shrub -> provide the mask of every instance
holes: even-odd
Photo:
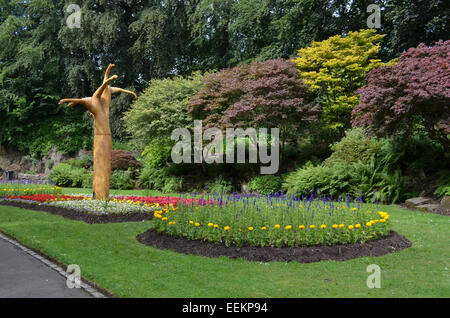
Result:
[[[167,212],[155,211],[154,226],[157,231],[165,234],[193,239],[238,246],[244,245],[281,247],[288,246],[300,246],[345,244],[357,242],[364,242],[387,235],[390,231],[389,215],[382,211],[370,211],[360,203],[348,203],[333,204],[329,201],[316,200],[292,201],[290,197],[262,197],[248,198],[244,196],[229,195],[221,200],[216,199],[205,201],[200,200],[194,207],[190,204],[179,204],[175,207],[169,208]]]
[[[233,189],[232,183],[226,180],[221,176],[218,176],[217,178],[212,181],[207,182],[206,185],[206,189],[209,193],[213,193],[222,194],[231,193]]]
[[[271,194],[276,193],[280,191],[282,187],[282,178],[277,176],[271,175],[265,175],[261,176],[258,176],[252,179],[248,184],[248,188],[250,191],[254,191],[258,192],[262,194]]]
[[[142,156],[144,158],[145,164],[156,168],[164,166],[165,164],[171,157],[172,141],[164,139],[165,140],[158,140],[150,143],[143,151]]]
[[[126,172],[120,170],[116,170],[111,173],[110,185],[111,189],[117,189],[126,190],[133,189],[134,187],[134,183],[132,178],[130,174]]]
[[[62,163],[70,165],[75,168],[86,168],[85,161],[78,159],[70,159],[66,160]]]
[[[432,139],[440,143],[448,151],[450,147],[450,140],[448,136],[450,132],[450,98],[448,86],[450,79],[448,56],[450,48],[450,40],[444,42],[440,41],[431,47],[421,43],[417,48],[411,48],[400,56],[397,65],[380,67],[369,72],[367,76],[367,84],[356,92],[361,95],[361,103],[352,111],[352,122],[353,126],[367,127],[371,134],[382,136],[390,136],[402,134],[407,134],[419,129],[427,132]]]
[[[438,186],[435,191],[434,194],[438,196],[439,197],[446,196],[450,196],[450,171],[448,170],[443,170],[445,171],[440,171],[440,176]]]
[[[90,174],[86,169],[74,167],[71,165],[66,163],[62,163],[55,166],[49,175],[49,179],[57,185],[63,187],[78,187],[82,186],[83,182]]]
[[[151,165],[145,164],[143,168],[139,177],[139,185],[147,189],[154,190],[158,190],[166,192],[173,192],[182,190],[183,182],[183,178],[174,176],[171,173],[172,168],[168,166],[160,168],[155,167]]]
[[[364,201],[369,202],[379,201],[384,202],[395,202],[401,199],[401,195],[403,186],[403,181],[399,172],[389,174],[376,167],[375,159],[372,159],[370,163],[361,163],[363,162],[352,163],[338,162],[332,166],[325,166],[323,165],[315,166],[308,164],[287,176],[283,185],[289,194],[304,195],[308,194],[313,190],[320,191],[320,195],[327,196],[331,196],[336,199],[339,194],[345,194],[353,197],[357,197],[361,196]]]
[[[344,137],[338,142],[332,145],[331,149],[333,152],[330,157],[326,160],[325,165],[331,166],[337,162],[351,163],[360,161],[364,163],[369,163],[381,150],[383,146],[383,141],[376,138],[371,138],[367,137],[363,129],[359,128],[355,128],[347,131]]]
[[[169,139],[173,130],[180,127],[191,127],[193,123],[192,118],[186,110],[190,97],[196,93],[201,88],[204,75],[200,72],[194,72],[190,77],[182,77],[182,76],[164,79],[158,79],[152,80],[150,84],[143,93],[132,105],[129,111],[125,113],[124,118],[126,130],[132,137],[133,140],[141,149],[153,141],[158,140],[162,138]]]

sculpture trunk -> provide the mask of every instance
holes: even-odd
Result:
[[[93,170],[94,168],[93,177],[93,199],[102,200],[107,200],[109,196],[110,177],[111,171],[111,164],[112,142],[111,134],[97,134],[95,131],[94,138],[94,159]]]

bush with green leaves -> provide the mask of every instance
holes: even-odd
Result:
[[[87,170],[83,168],[78,168],[66,163],[62,163],[55,166],[51,172],[50,171],[49,179],[57,185],[63,187],[80,187],[86,185],[86,178],[92,178],[91,174]]]
[[[171,140],[161,139],[152,142],[146,146],[141,156],[144,158],[145,164],[156,168],[164,166],[166,162],[168,162],[171,157],[171,151],[173,143]]]
[[[330,157],[326,160],[325,164],[329,166],[337,162],[341,162],[352,163],[360,161],[364,163],[369,163],[382,149],[384,141],[377,138],[369,138],[361,128],[354,128],[356,129],[347,130],[344,137],[338,142],[334,143],[331,147],[332,153]]]
[[[69,159],[67,160],[66,160],[62,163],[68,164],[75,168],[86,168],[86,163],[83,161],[79,159]]]
[[[320,190],[323,195],[331,195],[335,198],[341,194],[347,194],[356,197],[362,195],[363,199],[369,202],[379,201],[384,202],[396,202],[403,199],[404,179],[401,173],[399,163],[405,154],[393,151],[393,145],[386,139],[368,138],[363,129],[353,129],[346,132],[345,136],[338,142],[332,145],[333,154],[320,165],[315,165],[308,163],[302,168],[288,175],[283,186],[289,193],[309,193],[312,189]]]
[[[139,185],[146,189],[154,190],[158,190],[166,192],[172,192],[181,191],[183,186],[183,178],[175,176],[171,173],[172,168],[170,166],[160,167],[155,167],[149,164],[144,164],[144,166],[139,177]]]
[[[134,188],[134,182],[130,174],[124,171],[119,170],[115,170],[111,173],[110,184],[110,188],[112,189],[129,190]]]
[[[450,171],[448,170],[442,170],[444,171],[439,171],[440,175],[438,186],[434,192],[434,194],[438,196],[439,197],[446,196],[450,196]]]
[[[280,192],[282,188],[282,183],[283,181],[281,177],[272,175],[265,175],[261,176],[258,176],[252,179],[248,184],[248,188],[250,191],[254,191],[259,193],[262,194],[271,194]]]
[[[321,195],[330,196],[337,199],[340,194],[344,194],[349,195],[354,198],[362,195],[363,200],[367,202],[381,201],[382,202],[396,202],[402,199],[401,195],[403,187],[403,181],[400,172],[388,173],[376,166],[375,158],[369,163],[364,163],[360,162],[352,163],[339,162],[331,166],[320,165],[316,166],[309,164],[298,170],[289,174],[286,178],[283,186],[289,194],[304,195],[309,194],[312,190],[319,191]]]
[[[132,105],[129,111],[125,113],[124,118],[126,130],[132,137],[133,141],[142,148],[159,139],[169,139],[173,130],[177,128],[184,127],[189,128],[194,124],[191,115],[185,110],[189,102],[189,98],[195,94],[203,86],[202,82],[204,75],[200,72],[194,72],[191,76],[185,77],[181,76],[170,78],[152,80],[150,84],[146,89]]]
[[[230,182],[222,177],[223,176],[219,176],[212,181],[206,182],[206,188],[207,192],[212,193],[222,194],[231,193],[233,189],[231,182]]]

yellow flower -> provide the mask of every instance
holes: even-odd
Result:
[[[213,227],[215,225],[212,223],[208,223],[208,227]]]
[[[214,228],[218,228],[218,224],[214,224]]]
[[[196,227],[200,226],[200,224],[201,223],[197,222],[194,224]]]
[[[351,230],[355,227],[353,225],[349,225],[348,228],[350,230]]]
[[[359,224],[355,224],[355,228],[360,228],[362,226]]]
[[[314,229],[315,227],[315,225],[310,225],[310,229]]]
[[[159,214],[155,214],[154,217],[158,218],[162,218],[163,217]]]
[[[248,226],[248,229],[249,231],[253,231],[254,228],[250,226],[249,228]]]
[[[355,211],[357,210],[357,208],[353,208],[350,210]]]
[[[266,230],[267,229],[266,226],[264,226],[260,228],[262,229],[260,230]]]
[[[338,225],[336,224],[334,224],[332,225],[333,229],[339,228],[338,227]]]
[[[382,223],[386,222],[386,219],[380,219],[379,222],[383,222]]]
[[[299,229],[301,230],[305,229],[305,226],[303,225],[299,225]]]
[[[346,225],[343,224],[339,224],[339,228],[342,228]]]
[[[168,218],[167,217],[163,217],[162,220],[162,221],[166,221]]]
[[[368,227],[372,226],[372,223],[371,222],[367,222],[366,225]]]
[[[322,229],[325,229],[326,227],[325,223],[324,225],[323,223],[321,226]]]
[[[292,226],[290,225],[288,225],[284,228],[287,230],[291,230],[292,228]]]
[[[226,231],[230,230],[231,229],[230,226],[225,226],[224,229]]]
[[[274,227],[277,229],[281,228],[280,227],[279,223],[278,225],[277,223]]]
[[[191,220],[190,219],[189,224],[193,224],[195,223]]]

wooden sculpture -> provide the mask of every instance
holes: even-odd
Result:
[[[136,94],[132,91],[110,86],[108,84],[119,76],[115,75],[109,77],[110,70],[115,64],[109,64],[104,77],[103,83],[95,92],[92,97],[78,98],[69,98],[60,100],[58,104],[62,104],[68,102],[70,107],[80,104],[87,108],[94,118],[94,145],[93,154],[94,158],[93,191],[93,198],[100,200],[108,200],[109,194],[111,167],[112,139],[111,135],[109,118],[110,112],[111,95],[117,93],[125,93],[137,98]]]

